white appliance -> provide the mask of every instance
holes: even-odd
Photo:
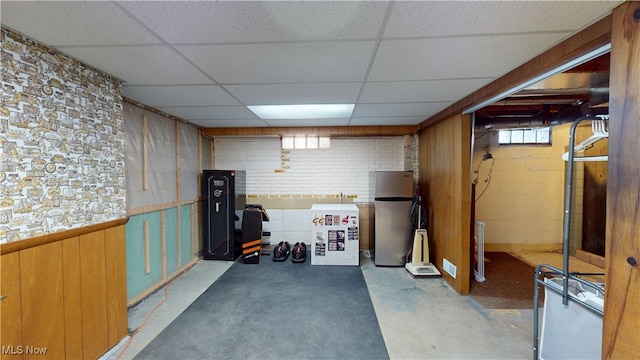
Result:
[[[427,230],[421,227],[425,224],[422,223],[423,219],[422,209],[422,199],[418,194],[415,206],[417,210],[417,216],[416,220],[417,228],[414,233],[414,237],[411,254],[411,261],[406,263],[405,268],[414,276],[438,276],[442,274],[439,271],[429,260],[430,256],[429,249],[429,242]]]
[[[405,265],[406,270],[410,272],[414,276],[438,276],[442,274],[439,271],[433,264],[429,262],[429,254],[428,235],[426,229],[416,229],[414,237],[412,255],[412,260]]]
[[[411,248],[411,242],[413,235],[413,227],[411,214],[414,192],[413,171],[374,171],[371,181],[372,192],[374,196],[374,236],[375,242],[374,265],[379,266],[405,266],[407,254]]]
[[[311,208],[311,265],[359,265],[359,210],[357,206],[353,204],[314,204]]]

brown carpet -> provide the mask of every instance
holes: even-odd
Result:
[[[527,264],[507,253],[501,252],[489,252],[485,254],[485,281],[481,283],[472,280],[470,288],[470,296],[479,303],[486,309],[533,309],[534,279],[535,268]],[[542,306],[544,293],[541,289],[540,296],[539,306]]]

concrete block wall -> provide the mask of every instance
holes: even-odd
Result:
[[[540,251],[557,251],[561,249],[563,224],[565,162],[561,158],[568,143],[568,124],[552,128],[552,146],[520,146],[516,145],[498,146],[497,132],[488,133],[476,139],[473,160],[473,171],[478,170],[478,183],[476,189],[476,198],[480,197],[476,204],[476,220],[485,222],[485,248],[490,251],[535,250]],[[491,179],[487,186],[486,180],[490,169],[491,161],[487,160],[480,164],[487,146],[494,159],[494,164],[491,170]],[[576,175],[580,178],[580,171],[576,171]],[[579,218],[577,213],[574,219]]]

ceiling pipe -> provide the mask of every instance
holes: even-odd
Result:
[[[553,126],[569,123],[580,117],[590,117],[599,114],[608,113],[608,109],[598,108],[591,108],[588,103],[583,103],[571,108],[558,111],[553,113],[546,111],[536,115],[526,116],[518,115],[494,117],[481,116],[481,112],[476,112],[475,125],[474,130],[479,131],[518,128],[533,128]]]

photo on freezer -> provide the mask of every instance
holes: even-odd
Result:
[[[345,249],[345,231],[343,230],[329,230],[328,232],[329,244],[329,251],[344,251]]]
[[[324,233],[322,232],[316,232],[315,237],[315,250],[314,255],[317,256],[325,256],[326,252],[326,244],[324,240]]]
[[[333,216],[331,215],[325,215],[325,218],[324,225],[329,226],[333,225]]]
[[[348,240],[353,241],[358,241],[359,239],[359,230],[357,226],[352,226],[348,228]]]

